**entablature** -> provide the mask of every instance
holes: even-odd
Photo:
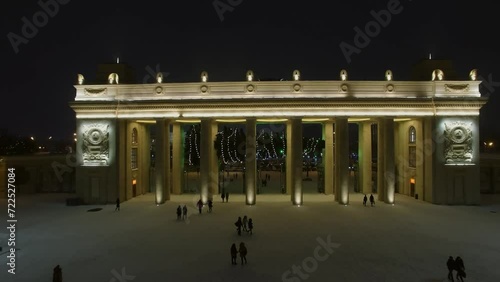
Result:
[[[436,97],[451,99],[467,97],[480,97],[479,87],[480,81],[469,81],[252,81],[230,82],[209,82],[128,84],[79,85],[75,85],[76,91],[75,101],[92,101],[143,100],[158,101],[181,100],[225,100],[238,98],[247,100],[258,99],[288,99],[292,100],[304,98],[326,99],[361,98],[370,98],[384,100],[390,98],[409,98],[416,99]]]

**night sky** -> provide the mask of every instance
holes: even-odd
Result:
[[[138,81],[148,80],[148,69],[169,73],[165,81],[198,81],[202,70],[208,71],[210,81],[229,81],[244,80],[247,69],[252,69],[258,78],[291,79],[293,69],[301,70],[301,80],[337,80],[341,68],[348,70],[350,80],[383,80],[386,68],[393,71],[395,80],[409,79],[411,66],[431,53],[434,59],[452,59],[458,74],[467,81],[470,69],[477,68],[481,77],[488,81],[486,87],[482,87],[482,94],[491,98],[481,111],[481,139],[500,137],[500,126],[497,121],[500,89],[500,53],[497,41],[499,22],[498,12],[488,1],[408,1],[352,1],[258,1],[252,0],[104,1],[59,0],[58,11],[52,12],[43,25],[42,6],[36,1],[11,1],[2,10],[1,75],[2,115],[0,129],[7,129],[9,133],[43,137],[71,138],[75,128],[75,114],[67,104],[74,99],[77,73],[83,73],[87,81],[93,81],[98,63],[111,63],[118,57],[135,68]],[[359,53],[351,54],[349,63],[339,46],[343,42],[354,46],[355,26],[364,30],[367,23],[375,19],[372,13],[388,9],[388,5],[399,11],[391,15],[390,22],[379,30]],[[38,32],[23,36],[23,16],[32,24],[34,14],[38,15]],[[218,13],[214,5],[227,11]],[[10,43],[16,37],[17,47]]]

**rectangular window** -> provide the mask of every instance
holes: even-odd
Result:
[[[131,157],[131,167],[132,169],[136,169],[138,168],[137,163],[137,153],[138,149],[136,148],[132,148]]]
[[[415,168],[416,166],[416,146],[409,146],[409,167]]]

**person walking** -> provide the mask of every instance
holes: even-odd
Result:
[[[247,263],[246,254],[247,256],[247,249],[244,243],[242,241],[239,246],[239,248],[238,252],[240,253],[241,263],[242,265]]]
[[[212,211],[213,206],[213,202],[210,198],[208,201],[208,212],[211,213]]]
[[[453,273],[453,272],[456,268],[456,263],[452,256],[449,256],[448,261],[447,259],[448,276],[448,280],[452,282],[454,282]]]
[[[238,251],[236,247],[235,243],[233,243],[230,249],[231,257],[231,262],[233,265],[237,265],[237,255]]]
[[[226,193],[225,195],[225,190],[223,188],[221,195],[222,201],[224,204]]]
[[[365,193],[363,200],[363,205],[366,206],[367,201],[367,197]]]
[[[242,220],[241,217],[238,217],[238,219],[236,223],[235,221],[236,228],[237,226],[237,231],[238,235],[242,236],[241,235]]]
[[[248,221],[248,217],[245,215],[243,218],[242,222],[243,230],[244,231],[248,232],[247,225]]]
[[[248,232],[251,234],[253,234],[253,222],[252,218],[249,218],[248,223]]]
[[[115,211],[120,211],[120,201],[118,197],[116,200],[116,206]]]
[[[184,205],[183,208],[183,219],[187,219],[187,213],[188,211],[186,205]]]
[[[369,199],[370,199],[371,206],[373,207],[375,204],[374,198],[373,194],[371,194]]]
[[[62,270],[60,266],[61,265],[57,265],[53,270],[53,282],[62,282]]]
[[[177,208],[176,215],[177,213],[177,220],[180,220],[181,219],[182,211],[180,204]]]
[[[229,198],[229,192],[226,192],[225,196],[226,200],[226,204],[228,202]]]
[[[457,256],[455,260],[455,265],[457,272],[456,276],[457,280],[463,282],[465,277],[466,277],[464,262],[460,256]]]
[[[199,209],[199,214],[200,214],[202,213],[203,203],[201,199],[197,202],[198,211]]]

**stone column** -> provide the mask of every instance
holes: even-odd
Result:
[[[254,205],[256,202],[256,185],[257,183],[256,176],[257,178],[256,167],[256,119],[255,118],[248,118],[246,121],[246,147],[245,170],[245,183],[246,205]]]
[[[218,188],[219,184],[219,168],[217,154],[216,150],[214,146],[216,139],[216,135],[218,131],[218,123],[214,120],[212,120],[211,127],[210,138],[211,136],[210,151],[210,172],[209,176],[210,190],[210,195],[214,195],[219,194]]]
[[[425,196],[425,192],[424,189],[425,185],[424,164],[424,135],[423,120],[424,119],[420,118],[416,120],[415,129],[416,127],[416,185],[415,189],[417,194],[418,194],[419,200],[424,200]]]
[[[170,129],[169,131],[170,120],[160,119],[156,121],[157,131],[155,150],[155,194],[156,204],[163,204],[166,200],[170,200],[170,173]]]
[[[371,122],[361,122],[357,125],[359,126],[358,157],[359,155],[358,163],[358,167],[360,191],[365,194],[369,194],[372,193],[372,147]]]
[[[382,118],[379,120],[378,131],[378,172],[377,176],[378,190],[378,197],[379,201],[383,201],[386,203],[393,204],[395,199],[395,180],[394,139],[394,122],[392,118]]]
[[[378,201],[383,201],[384,197],[384,176],[385,172],[384,157],[385,156],[384,151],[384,143],[385,139],[384,132],[384,119],[379,117],[377,124],[377,195]]]
[[[210,153],[212,152],[211,147],[213,145],[211,133],[212,129],[212,121],[209,119],[201,119],[201,130],[200,137],[201,135],[200,148],[200,177],[201,183],[200,192],[200,196],[203,203],[206,204],[210,196],[209,193],[211,189],[210,177],[209,174],[210,174],[211,158]]]
[[[424,147],[424,195],[423,200],[429,202],[433,203],[435,198],[434,195],[434,160],[434,152],[436,149],[433,138],[434,138],[433,134],[435,130],[435,121],[433,117],[425,117],[423,121]]]
[[[178,123],[174,123],[172,127],[172,144],[172,182],[173,194],[181,194],[184,186],[184,146],[185,136],[182,124]]]
[[[333,121],[326,121],[323,125],[323,140],[325,140],[325,147],[324,154],[322,158],[323,165],[324,169],[324,188],[325,194],[329,195],[333,194],[334,190],[334,174],[335,176],[334,167],[334,142],[333,125]]]
[[[349,147],[348,124],[348,119],[345,117],[338,117],[335,121],[335,154],[336,160],[335,164],[336,178],[335,184],[336,189],[335,194],[335,200],[341,204],[347,205],[349,202]]]
[[[303,201],[302,186],[302,170],[303,166],[302,149],[302,123],[301,119],[295,118],[291,118],[287,123],[287,156],[286,154],[287,162],[286,170],[287,180],[287,192],[291,192],[291,198],[292,204],[297,205],[301,205]]]

